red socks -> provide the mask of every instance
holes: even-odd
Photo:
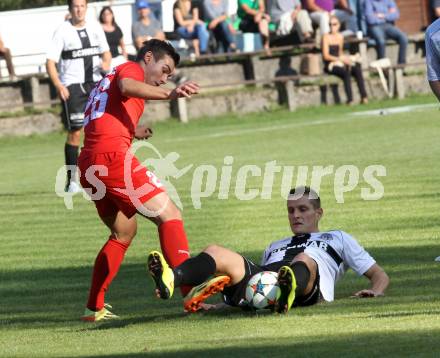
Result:
[[[115,239],[115,236],[110,236],[109,239],[98,254],[96,258],[93,272],[92,281],[87,307],[89,309],[98,311],[104,307],[104,297],[109,285],[116,275],[123,260],[125,253],[129,246],[129,245]]]
[[[116,275],[123,260],[129,245],[115,239],[113,235],[109,239],[98,254],[95,261],[87,308],[97,311],[103,308],[104,304],[104,296],[110,284]],[[158,229],[159,233],[161,248],[165,258],[172,268],[178,266],[190,257],[189,252],[188,243],[184,229],[182,220],[171,220],[161,224]],[[181,289],[183,295],[187,294],[192,287],[182,286]]]
[[[174,219],[175,220],[170,220],[163,223],[158,227],[161,249],[164,256],[169,265],[174,268],[182,263],[190,257],[188,243],[182,220]],[[191,287],[185,286],[181,286],[181,291],[184,296],[188,293]]]

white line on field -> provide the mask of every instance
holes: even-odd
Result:
[[[171,142],[180,142],[189,140],[213,138],[217,138],[237,136],[245,134],[253,134],[257,132],[267,132],[298,127],[302,127],[318,125],[325,124],[330,124],[349,121],[360,118],[361,117],[348,117],[341,119],[320,120],[295,123],[280,125],[274,125],[263,127],[255,128],[251,128],[239,130],[227,131],[204,135],[194,136],[188,136],[180,138],[168,139],[162,141],[168,143]]]

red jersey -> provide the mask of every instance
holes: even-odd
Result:
[[[123,96],[118,85],[118,80],[125,78],[130,78],[144,82],[144,72],[141,66],[134,62],[127,62],[117,67],[97,84],[90,95],[85,109],[84,128],[85,137],[83,150],[95,153],[118,152],[125,152],[130,148],[138,122],[144,111],[144,99],[136,98],[131,98]]]

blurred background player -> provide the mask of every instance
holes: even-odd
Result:
[[[100,218],[110,230],[110,237],[96,257],[87,305],[82,319],[86,321],[97,321],[116,317],[104,303],[104,296],[110,284],[117,273],[127,250],[137,231],[136,212],[157,224],[162,251],[172,267],[178,266],[189,257],[188,243],[180,211],[171,200],[156,176],[139,162],[129,150],[134,137],[138,139],[148,139],[152,134],[151,130],[137,124],[144,111],[145,100],[174,100],[180,97],[188,97],[198,92],[198,86],[192,82],[185,83],[171,90],[159,86],[166,84],[181,59],[169,42],[154,39],[144,43],[138,54],[135,62],[127,62],[117,67],[109,74],[93,89],[86,107],[84,124],[85,140],[78,162],[81,174],[81,183],[84,189],[95,189],[97,178],[105,186],[102,195],[93,199]]]
[[[342,231],[319,232],[318,224],[323,214],[319,197],[316,192],[306,186],[291,190],[287,203],[288,220],[294,236],[271,243],[264,252],[261,265],[257,265],[250,260],[231,250],[215,245],[208,246],[201,254],[189,259],[172,271],[158,251],[150,253],[148,262],[149,270],[156,283],[156,290],[162,298],[169,298],[172,294],[173,288],[182,285],[196,285],[184,300],[185,309],[189,311],[199,310],[204,300],[212,294],[222,290],[226,303],[233,306],[248,307],[245,294],[248,281],[256,273],[264,271],[278,271],[278,282],[281,292],[276,308],[278,312],[286,312],[293,306],[306,306],[315,304],[321,300],[333,301],[335,285],[348,268],[352,268],[357,274],[366,276],[371,284],[371,288],[361,290],[355,293],[355,297],[373,297],[382,296],[389,283],[388,276],[369,254],[362,248],[354,238]],[[213,274],[222,275],[210,279]]]
[[[429,26],[426,31],[425,38],[426,52],[427,74],[428,81],[431,88],[436,97],[440,102],[440,19],[438,19]]]
[[[76,167],[84,118],[84,111],[88,96],[95,83],[102,78],[101,71],[106,71],[110,69],[111,56],[104,32],[98,22],[86,22],[87,0],[67,0],[70,18],[61,25],[54,33],[47,55],[46,67],[50,78],[63,104],[62,120],[66,130],[68,131],[65,146],[65,163],[67,167],[67,176],[66,191],[74,193],[81,190],[76,181]]]
[[[128,57],[122,31],[116,22],[113,11],[110,6],[106,6],[102,8],[99,17],[99,22],[100,22],[105,34],[112,58],[111,63],[111,68],[115,67],[120,64],[125,63]],[[119,47],[121,50],[120,52]]]

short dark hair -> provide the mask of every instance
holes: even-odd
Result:
[[[99,16],[99,22],[102,24],[104,24],[104,12],[107,11],[107,10],[111,12],[112,16],[112,25],[114,26],[116,25],[114,13],[110,6],[104,6],[101,10]]]
[[[152,40],[145,41],[142,46],[139,50],[136,58],[136,62],[142,61],[144,57],[147,52],[152,52],[155,60],[157,61],[161,59],[167,55],[171,57],[174,61],[176,68],[180,62],[180,56],[169,42],[156,39],[150,39]]]
[[[73,0],[67,0],[68,9],[70,10],[72,6]],[[87,4],[87,2],[89,1],[85,0],[86,4]]]
[[[292,195],[294,200],[295,200],[307,195],[309,200],[315,209],[321,208],[321,201],[319,196],[317,192],[311,188],[307,186],[300,186],[298,187],[290,189],[288,201]]]

